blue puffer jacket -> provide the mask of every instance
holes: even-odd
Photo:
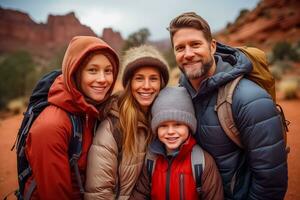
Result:
[[[287,188],[287,159],[282,132],[283,128],[279,114],[270,95],[263,89],[253,82],[245,78],[240,81],[234,93],[232,108],[235,121],[240,132],[241,140],[246,149],[241,149],[228,138],[220,125],[215,109],[218,87],[232,80],[240,75],[249,73],[252,69],[252,65],[245,55],[238,51],[227,46],[219,44],[215,55],[215,59],[217,66],[215,74],[202,82],[199,91],[195,91],[186,77],[182,75],[180,81],[180,85],[186,87],[192,97],[196,112],[197,118],[197,130],[196,139],[199,144],[214,157],[221,174],[223,181],[225,199],[259,199],[263,200],[270,199],[283,199]],[[226,52],[227,55],[218,53],[218,51]]]

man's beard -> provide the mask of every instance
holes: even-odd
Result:
[[[211,56],[210,59],[207,61],[203,63],[202,62],[202,67],[197,71],[188,71],[184,70],[184,67],[183,70],[184,73],[188,79],[193,80],[201,78],[204,78],[208,76],[209,71],[213,65],[214,60],[213,60]]]

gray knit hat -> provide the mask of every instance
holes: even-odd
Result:
[[[149,45],[142,45],[140,46],[131,48],[125,52],[125,54],[122,60],[122,67],[123,71],[122,76],[122,81],[123,87],[125,87],[130,78],[134,75],[133,74],[138,68],[146,66],[152,66],[157,68],[160,72],[164,81],[165,85],[167,85],[169,78],[169,67],[167,62],[163,57],[159,51],[154,47]]]
[[[194,135],[196,130],[196,126],[197,122],[193,105],[192,100],[186,89],[183,87],[167,87],[162,89],[159,94],[155,100],[151,110],[152,116],[151,127],[154,134],[158,127],[162,122],[169,121],[178,121],[188,125]]]

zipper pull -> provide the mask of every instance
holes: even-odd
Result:
[[[88,127],[88,115],[87,113],[85,117],[86,121],[86,127]]]

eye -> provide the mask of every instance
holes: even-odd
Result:
[[[198,48],[203,44],[200,42],[195,42],[193,43],[192,43],[191,47],[194,48]]]
[[[107,68],[104,70],[105,74],[112,74],[113,73],[113,69],[110,67],[108,68]]]
[[[93,67],[89,67],[88,66],[87,71],[91,73],[96,73],[97,72],[97,68]]]
[[[160,124],[158,128],[166,128],[167,126],[168,125],[162,124]]]
[[[176,48],[175,46],[175,51],[178,52],[182,52],[184,50],[184,46],[177,46]]]
[[[139,76],[135,76],[134,80],[139,81],[143,81],[144,77],[143,79],[143,76],[137,75]]]
[[[152,81],[160,81],[160,78],[157,76],[151,76],[150,79]]]

